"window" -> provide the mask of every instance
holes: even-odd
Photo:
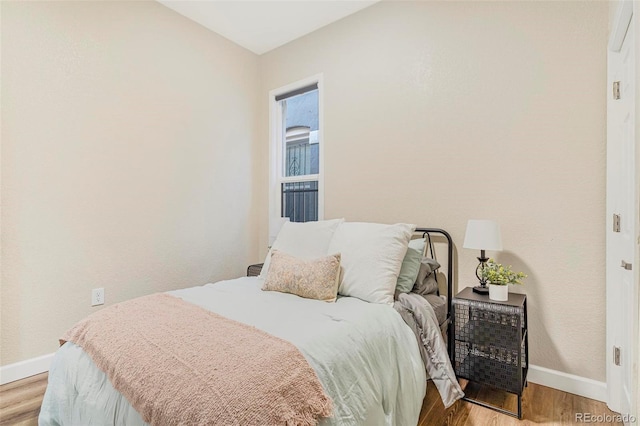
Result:
[[[281,223],[283,217],[295,222],[301,222],[321,220],[323,215],[322,149],[321,132],[321,93],[320,76],[271,92],[271,136],[271,165],[270,230],[274,232],[275,223]]]

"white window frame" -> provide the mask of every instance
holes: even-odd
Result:
[[[269,165],[269,236],[274,237],[280,222],[280,211],[282,200],[281,187],[283,183],[311,181],[318,181],[318,220],[324,220],[324,150],[323,127],[324,120],[323,113],[323,74],[317,74],[273,90],[269,91],[269,132],[270,136]],[[318,89],[318,129],[319,155],[318,174],[299,176],[293,176],[285,177],[283,168],[284,154],[282,143],[284,139],[286,129],[283,128],[283,120],[282,111],[275,97],[317,83]]]

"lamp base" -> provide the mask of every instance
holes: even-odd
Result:
[[[473,288],[473,292],[486,295],[489,293],[489,288],[486,286],[476,286],[474,287]]]

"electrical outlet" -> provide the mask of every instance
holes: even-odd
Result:
[[[105,302],[105,293],[104,288],[98,288],[92,290],[92,299],[91,297],[92,306],[103,305]]]

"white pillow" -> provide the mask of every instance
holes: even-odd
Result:
[[[392,305],[399,272],[411,238],[416,226],[408,224],[385,225],[381,224],[345,222],[338,227],[329,246],[329,253],[341,253],[341,277],[339,289],[339,293],[346,296],[353,296],[372,303],[380,303]]]
[[[295,257],[306,260],[327,256],[329,245],[335,231],[345,219],[334,219],[332,220],[305,222],[285,222],[271,248],[278,250]],[[267,254],[263,267],[259,276],[265,278],[269,270],[271,255],[271,249]]]

